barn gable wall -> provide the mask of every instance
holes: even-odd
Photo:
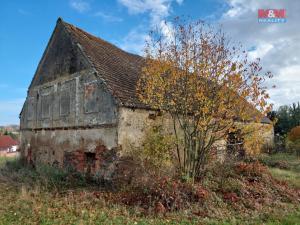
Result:
[[[50,165],[65,166],[71,165],[80,171],[85,172],[92,169],[94,171],[99,170],[106,171],[105,166],[99,167],[105,164],[103,157],[110,159],[116,157],[117,141],[117,120],[118,108],[115,100],[99,76],[97,72],[90,64],[88,59],[78,44],[72,42],[72,38],[59,22],[56,27],[30,86],[20,117],[21,141],[20,147],[22,152],[22,156],[30,163],[38,164],[45,163]],[[88,164],[87,158],[92,156],[92,165]]]
[[[88,61],[84,56],[78,44],[74,43],[69,33],[64,27],[62,23],[57,23],[54,31],[50,39],[46,49],[39,64],[33,79],[31,83],[30,88],[38,85],[42,85],[63,76],[68,76],[75,73],[86,69],[91,68]]]

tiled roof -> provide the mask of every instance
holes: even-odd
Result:
[[[18,141],[15,140],[8,135],[3,135],[5,136],[0,136],[0,149],[6,148],[20,144],[18,142]]]
[[[147,106],[140,102],[136,94],[136,84],[140,75],[144,59],[140,56],[126,52],[117,47],[74,26],[60,20],[59,22],[63,23],[71,35],[74,41],[81,46],[82,50],[94,67],[98,72],[99,76],[103,79],[111,93],[120,101],[121,105],[129,107],[147,108]]]

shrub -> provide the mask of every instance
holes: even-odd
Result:
[[[59,190],[66,188],[73,187],[79,187],[86,186],[87,182],[84,176],[74,170],[70,169],[64,169],[58,168],[43,164],[36,165],[35,168],[29,165],[21,158],[18,158],[13,160],[7,161],[5,165],[1,170],[1,175],[7,179],[9,179],[14,182],[25,183],[30,186],[34,185],[38,185],[45,189],[50,190],[54,189]]]
[[[287,150],[291,153],[296,153],[299,157],[300,155],[300,126],[298,126],[291,129],[291,130],[288,134],[286,141],[286,146]]]
[[[295,141],[300,140],[300,126],[297,126],[292,129],[291,130],[288,134],[288,138],[289,140],[294,142]]]
[[[269,134],[272,130],[272,126],[266,125],[258,125],[255,123],[248,123],[250,124],[245,124],[241,127],[242,131],[242,135],[244,136],[244,147],[247,155],[257,155],[264,151],[268,151],[266,152],[272,151],[273,147],[271,143],[267,143],[266,141],[265,134]]]
[[[137,161],[150,173],[152,172],[159,175],[165,171],[169,172],[168,169],[172,167],[173,163],[173,151],[175,147],[175,140],[172,135],[164,133],[162,126],[154,126],[145,132],[145,138],[141,146],[142,147],[137,147],[131,146],[131,150],[128,153],[133,159]]]
[[[138,206],[148,210],[153,210],[157,213],[168,211],[175,211],[189,207],[191,203],[201,202],[208,198],[209,192],[199,184],[194,184],[183,182],[169,178],[164,177],[162,178],[157,178],[150,180],[147,182],[134,187],[128,192],[123,192],[123,196],[121,196],[122,202],[127,205],[134,206]]]
[[[287,147],[288,152],[292,153],[296,153],[300,158],[300,138],[299,140],[293,141],[287,140],[286,143],[286,149]]]
[[[221,188],[224,193],[233,193],[240,194],[241,191],[243,187],[242,188],[242,183],[237,179],[235,179],[230,177],[226,179],[224,179],[224,180],[220,188]]]
[[[246,163],[242,162],[235,165],[235,169],[236,173],[247,177],[255,178],[259,178],[263,176],[263,174],[265,174],[267,170],[267,168],[257,161],[256,162],[250,163]]]

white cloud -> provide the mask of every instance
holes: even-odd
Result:
[[[82,13],[88,11],[90,8],[90,4],[88,2],[81,0],[71,0],[70,2],[70,6],[74,9],[80,13]]]
[[[166,38],[171,39],[171,38],[173,35],[173,24],[170,22],[165,21],[161,21],[159,25],[159,27],[162,33]]]
[[[123,49],[123,50],[132,52],[137,54],[141,54],[145,46],[145,42],[149,37],[148,35],[144,33],[141,27],[132,30],[126,35],[120,43],[117,44]]]
[[[251,59],[260,58],[264,69],[271,70],[274,75],[270,85],[274,83],[277,87],[276,89],[270,89],[271,100],[277,106],[283,104],[289,104],[300,100],[300,58],[299,54],[300,50],[300,31],[299,27],[300,15],[300,6],[299,2],[292,0],[284,0],[280,1],[272,0],[265,1],[257,0],[227,0],[229,8],[223,15],[219,21],[223,26],[226,33],[235,40],[243,43],[246,49],[252,49],[248,52]],[[278,24],[258,23],[257,14],[258,9],[286,9],[287,15],[287,22],[282,24]]]
[[[300,65],[296,65],[285,68],[284,68],[278,71],[278,74],[274,79],[277,85],[277,88],[275,89],[270,90],[270,94],[271,94],[274,100],[273,99],[276,108],[280,106],[281,105],[290,104],[288,103],[296,102],[300,101],[300,89],[299,91],[300,83]]]
[[[156,28],[161,29],[162,33],[167,37],[170,37],[172,29],[172,24],[169,22],[165,22],[166,18],[170,15],[172,2],[175,2],[180,5],[183,3],[183,0],[118,0],[121,5],[125,6],[128,10],[129,14],[141,14],[148,13],[150,17],[149,25],[141,29],[141,27],[136,28],[130,31],[128,35],[124,38],[122,46],[125,50],[132,51],[136,53],[141,53],[144,46],[144,42],[147,37],[147,32],[152,28]]]
[[[119,2],[123,5],[128,8],[129,12],[129,13],[134,14],[144,13],[149,11],[154,14],[163,17],[168,15],[171,1],[169,0],[119,0]]]
[[[123,20],[122,18],[118,17],[108,14],[105,13],[101,11],[99,11],[95,13],[94,16],[99,17],[100,17],[104,20],[105,20],[109,22],[122,22]]]
[[[258,45],[255,50],[251,51],[249,51],[249,56],[251,60],[257,59],[258,58],[262,58],[271,51],[274,47],[272,44],[268,43],[262,43],[258,44]]]
[[[149,13],[151,26],[155,26],[160,25],[161,20],[165,19],[168,15],[169,16],[172,0],[119,0],[120,3],[127,8],[130,14],[136,14]]]

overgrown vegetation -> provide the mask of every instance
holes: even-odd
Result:
[[[264,113],[270,111],[270,105],[266,102],[269,97],[264,81],[273,76],[270,72],[263,73],[259,60],[250,62],[245,51],[240,46],[230,42],[221,30],[215,29],[201,21],[192,22],[184,19],[176,18],[173,23],[173,27],[167,37],[161,30],[155,30],[151,32],[145,49],[146,61],[137,89],[141,101],[149,105],[154,109],[158,109],[172,117],[177,149],[177,167],[183,177],[193,180],[202,176],[214,145],[219,141],[224,139],[237,120],[242,121],[260,121]]]
[[[127,153],[128,157],[129,156],[142,167],[142,169],[150,175],[158,176],[159,177],[170,173],[170,169],[173,167],[174,159],[175,140],[173,135],[165,133],[163,129],[162,125],[155,125],[145,130],[145,137],[142,144],[138,147],[131,145],[130,149]]]
[[[298,126],[293,128],[292,128],[290,132],[288,134],[286,141],[286,145],[287,151],[293,154],[295,154],[300,157],[300,126]]]
[[[22,160],[18,159],[8,159],[2,159],[0,163],[5,164],[5,166],[1,168],[1,172],[0,177],[2,181],[6,181],[8,183],[23,185],[30,187],[36,187],[44,189],[46,191],[55,191],[62,190],[70,188],[79,187],[85,187],[92,184],[83,176],[77,172],[72,170],[63,170],[59,168],[52,167],[45,165],[41,165],[34,168],[31,166],[25,164]]]
[[[284,152],[295,153],[300,156],[300,102],[290,105],[286,105],[280,106],[277,111],[273,111],[269,113],[268,117],[275,122],[274,130],[275,132],[275,147],[272,152]]]
[[[260,161],[264,164],[270,167],[270,171],[273,176],[278,179],[286,181],[291,185],[295,186],[296,188],[300,188],[300,160],[295,154],[277,153],[278,154],[268,155],[264,155],[260,157]]]
[[[63,171],[57,168],[50,168],[46,166],[35,169],[24,165],[21,161],[11,160],[7,163],[1,158],[0,185],[0,224],[127,224],[252,224],[284,224],[297,224],[300,220],[299,200],[300,196],[299,190],[291,188],[284,182],[272,178],[268,168],[256,161],[242,162],[230,161],[213,165],[208,169],[205,179],[192,184],[169,178],[153,179],[146,183],[133,185],[129,188],[125,188],[113,192],[96,183],[86,179],[72,171]],[[299,162],[297,158],[285,158],[291,169],[298,170]],[[272,160],[276,161],[284,158],[284,156],[267,157],[271,158],[264,158],[264,163],[269,164]]]

